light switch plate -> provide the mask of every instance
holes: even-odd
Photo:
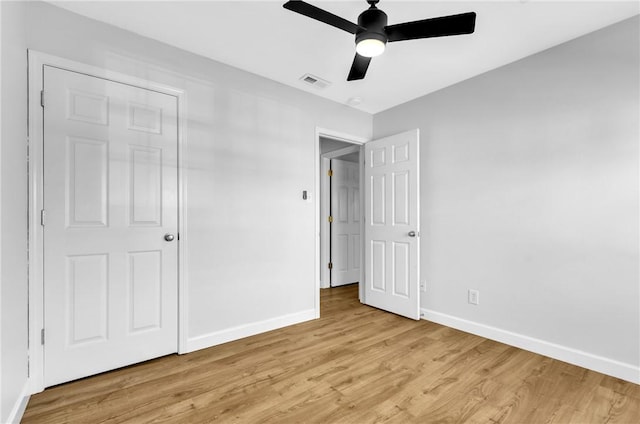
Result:
[[[477,290],[469,289],[468,292],[468,303],[471,304],[475,305],[479,305],[479,291]]]

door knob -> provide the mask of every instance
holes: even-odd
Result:
[[[164,239],[168,242],[169,242],[173,241],[175,237],[173,236],[175,235],[171,234],[167,233],[166,235],[165,233]]]
[[[416,232],[414,231],[409,231],[408,234],[409,237],[414,237],[416,236]]]

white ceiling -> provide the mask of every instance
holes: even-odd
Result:
[[[526,0],[494,1],[414,1],[382,0],[377,6],[388,14],[390,24],[473,11],[477,13],[475,34],[468,35],[390,43],[382,56],[373,59],[365,80],[348,82],[346,78],[354,55],[354,38],[351,34],[284,9],[282,1],[70,1],[51,1],[56,5],[80,14],[236,67],[344,104],[352,98],[361,98],[361,103],[355,108],[371,113],[376,113],[535,53],[640,13],[639,1],[562,2]],[[358,14],[368,7],[365,1],[335,1],[307,0],[313,4],[356,23]],[[298,80],[306,72],[332,82],[327,88],[318,89]]]

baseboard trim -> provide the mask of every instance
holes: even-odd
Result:
[[[21,391],[20,395],[18,399],[7,418],[7,423],[16,424],[20,423],[25,411],[30,398],[29,385],[29,381],[26,381]]]
[[[315,309],[312,309],[290,314],[239,326],[203,335],[188,339],[185,353],[195,351],[258,334],[303,322],[312,320],[317,318]]]
[[[640,385],[640,367],[607,358],[535,338],[486,325],[427,309],[421,309],[421,318],[433,322],[503,343],[552,358],[628,381]]]

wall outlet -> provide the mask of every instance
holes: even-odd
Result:
[[[479,291],[477,290],[469,289],[468,292],[468,303],[471,304],[475,305],[479,305]]]
[[[426,292],[426,283],[427,282],[423,281],[421,282],[420,283],[420,291],[422,292]]]

